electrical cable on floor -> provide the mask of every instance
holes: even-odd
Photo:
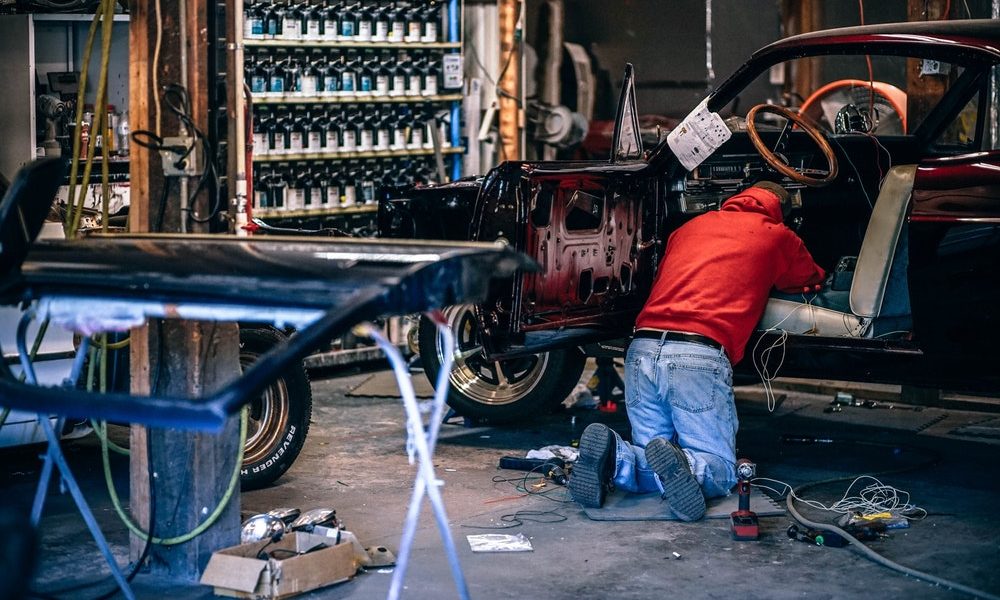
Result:
[[[794,506],[794,500],[801,500],[802,493],[808,489],[832,483],[857,480],[855,475],[825,479],[807,483],[794,488],[786,483],[789,494],[785,497],[787,510],[794,519],[804,526],[821,531],[830,531],[841,536],[848,541],[848,548],[852,549],[878,564],[921,580],[987,600],[1000,600],[1000,597],[980,590],[902,565],[882,556],[862,543],[853,536],[841,528],[831,524],[817,522],[807,519]],[[885,470],[870,474],[874,477],[907,472],[928,467],[938,462],[939,457],[934,456],[918,464],[902,468]],[[849,443],[880,447],[899,448],[895,445],[864,441],[852,441]],[[766,486],[756,485],[761,488],[775,490]]]
[[[831,531],[841,536],[848,541],[848,548],[852,549],[870,560],[888,568],[927,582],[938,585],[985,600],[1000,600],[1000,597],[981,590],[899,564],[881,555],[862,543],[849,533],[836,525],[820,523],[809,520],[796,510],[794,506],[794,500],[804,490],[819,484],[806,484],[795,489],[786,498],[786,507],[795,520],[807,527],[819,530]]]
[[[554,509],[548,511],[526,510],[521,510],[511,513],[502,515],[497,519],[503,525],[475,525],[465,524],[459,525],[464,528],[487,530],[498,530],[511,529],[524,525],[525,522],[530,522],[544,524],[553,524],[567,521],[568,517],[560,513]]]
[[[491,480],[495,483],[509,483],[513,485],[516,490],[527,496],[538,496],[557,503],[573,503],[576,502],[568,498],[568,493],[565,487],[559,486],[540,491],[538,486],[534,484],[529,486],[528,479],[534,475],[538,475],[537,479],[541,482],[546,482],[547,479],[540,470],[548,467],[547,465],[541,465],[529,471],[522,476],[512,478],[508,478],[500,476],[494,476]],[[549,496],[560,492],[565,499],[553,498]]]
[[[462,524],[461,527],[465,528],[489,530],[494,529],[511,529],[522,525],[527,521],[539,523],[552,524],[565,521],[569,518],[553,509],[548,511],[530,510],[519,510],[512,513],[501,515],[498,519],[502,525],[478,525]],[[553,502],[562,503],[574,503],[572,499],[562,499],[549,497],[555,492],[562,492],[565,498],[567,494],[565,488],[558,487],[543,491],[532,490],[533,485],[528,485],[528,480],[534,473],[540,473],[539,469],[547,468],[545,465],[540,465],[520,477],[512,477],[494,476],[491,480],[495,483],[508,483],[514,486],[516,490],[522,493],[522,497],[539,496]],[[539,480],[545,481],[545,477],[538,477]]]
[[[814,509],[842,514],[854,514],[869,515],[887,512],[894,512],[899,516],[908,520],[923,520],[929,513],[924,509],[911,503],[909,492],[887,485],[871,475],[862,475],[855,478],[848,487],[841,499],[828,506],[819,501],[805,499],[796,495],[792,486],[782,481],[765,477],[754,478],[751,482],[756,487],[770,491],[781,497],[793,496],[795,500]],[[874,482],[861,489],[855,497],[850,495],[856,484],[867,480]],[[781,488],[777,489],[760,483],[766,481],[780,484]]]

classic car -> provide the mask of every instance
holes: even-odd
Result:
[[[831,274],[822,292],[792,295],[775,292],[736,372],[757,382],[779,376],[828,378],[990,392],[1000,391],[996,346],[1000,332],[1000,154],[997,130],[1000,21],[966,21],[884,24],[814,32],[783,39],[761,49],[648,151],[639,137],[632,71],[627,68],[616,120],[613,152],[610,161],[504,162],[481,178],[419,188],[380,206],[379,229],[384,236],[505,241],[538,262],[539,272],[523,272],[492,290],[488,301],[474,306],[453,306],[447,312],[457,334],[456,364],[451,375],[450,403],[458,413],[500,421],[522,418],[560,403],[580,377],[586,355],[622,351],[649,289],[669,234],[688,219],[717,208],[726,198],[762,179],[780,182],[794,195],[797,230],[816,260]],[[444,350],[427,324],[420,330],[420,355],[433,382]]]

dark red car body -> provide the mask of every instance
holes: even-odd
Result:
[[[903,226],[907,244],[900,246],[910,308],[898,330],[861,336],[788,335],[780,375],[900,383],[985,392],[1000,392],[997,346],[1000,330],[1000,150],[989,150],[989,118],[996,119],[996,66],[1000,61],[1000,21],[958,21],[877,25],[813,33],[785,39],[763,48],[707,98],[708,109],[725,114],[747,85],[777,62],[804,57],[850,53],[925,58],[962,66],[961,76],[952,77],[951,87],[919,125],[904,135],[878,136],[877,146],[869,135],[836,135],[833,147],[841,164],[841,175],[828,187],[800,189],[802,225],[797,230],[820,265],[833,271],[840,257],[858,255],[887,164],[881,152],[888,154],[892,164],[917,166]],[[738,130],[709,160],[687,173],[664,140],[638,159],[603,162],[504,162],[482,178],[414,190],[407,199],[387,202],[380,207],[380,229],[387,236],[485,240],[504,239],[539,263],[539,272],[522,274],[493,290],[490,302],[478,306],[479,333],[487,361],[570,347],[621,349],[650,287],[668,235],[703,209],[690,210],[692,198],[711,208],[767,170],[744,133]],[[980,98],[974,140],[958,148],[940,143],[941,135],[972,98]],[[790,131],[783,149],[792,162],[812,163],[815,150],[802,131]],[[753,337],[737,372],[754,373],[752,351],[781,332],[761,330]],[[779,133],[764,132],[762,137],[773,142]]]

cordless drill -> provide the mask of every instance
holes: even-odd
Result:
[[[757,540],[759,536],[758,516],[750,510],[750,481],[756,475],[756,465],[748,459],[739,459],[736,467],[738,479],[737,485],[739,501],[738,510],[731,513],[731,531],[733,539],[739,541],[750,541]]]

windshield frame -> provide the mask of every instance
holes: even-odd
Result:
[[[972,95],[979,92],[983,76],[988,76],[992,67],[1000,63],[1000,57],[993,46],[976,44],[977,40],[961,40],[939,37],[908,35],[874,34],[809,38],[796,45],[794,38],[777,42],[757,52],[705,99],[709,111],[718,112],[738,97],[743,90],[776,64],[803,58],[838,55],[881,55],[920,59],[933,59],[961,66],[971,72],[963,85],[953,85],[911,136],[924,149],[933,142],[938,132]],[[658,166],[675,157],[664,139],[648,153],[649,166]],[[928,123],[938,124],[931,127]]]

